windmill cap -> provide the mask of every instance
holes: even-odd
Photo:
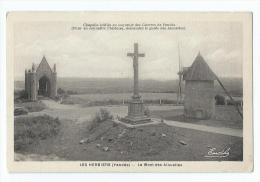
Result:
[[[211,80],[216,80],[216,76],[215,75],[202,56],[199,52],[195,59],[193,63],[189,69],[187,71],[185,78],[185,80],[200,80],[204,81]]]

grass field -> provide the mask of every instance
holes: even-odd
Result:
[[[107,100],[111,99],[116,100],[130,99],[132,95],[132,93],[116,93],[114,94],[85,94],[75,95],[71,95],[72,98],[77,98],[82,99],[86,101],[98,101]],[[154,100],[163,99],[176,100],[177,96],[177,94],[175,93],[140,93],[140,94],[144,100]]]
[[[79,104],[84,107],[90,106],[94,106],[115,105],[120,105],[125,104],[131,99],[132,95],[133,94],[127,93],[115,93],[113,94],[85,94],[71,95],[67,97],[62,100],[62,104]],[[177,97],[175,93],[141,93],[142,98],[146,104],[176,104]]]

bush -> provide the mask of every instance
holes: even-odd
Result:
[[[35,101],[37,102],[25,102],[20,104],[20,106],[25,108],[29,111],[27,112],[38,112],[44,110],[46,108],[45,104],[40,101]]]
[[[79,98],[71,97],[67,95],[64,95],[61,100],[61,104],[70,105],[79,104],[83,101]]]
[[[148,107],[146,107],[144,111],[144,114],[149,117],[150,115],[150,111]]]
[[[99,117],[101,122],[109,119],[113,119],[113,117],[108,110],[104,109],[101,108],[98,114]]]
[[[217,95],[215,96],[216,104],[217,105],[225,105],[225,97],[221,95]]]
[[[59,95],[58,95],[53,98],[56,102],[61,100],[62,97]]]
[[[28,95],[26,91],[24,90],[15,90],[14,93],[14,102],[16,103],[20,103],[26,101],[28,99]]]
[[[97,101],[91,101],[87,103],[82,104],[82,107],[99,106],[112,105],[118,105],[122,103],[122,102],[117,100],[111,99],[107,99],[109,100]]]
[[[22,99],[27,99],[28,97],[28,95],[26,91],[25,90],[21,90],[19,93],[19,98]]]
[[[227,100],[227,105],[235,105],[240,106],[241,105],[241,101],[237,101]]]
[[[96,113],[96,114],[91,120],[89,124],[87,129],[89,130],[87,131],[90,131],[99,126],[99,124],[100,124],[105,121],[113,119],[113,117],[109,111],[105,109],[100,109],[99,112]]]
[[[60,96],[61,95],[65,94],[65,90],[61,89],[63,88],[58,88],[57,92]]]
[[[23,115],[24,115],[28,114],[28,110],[26,108],[20,107],[16,107],[14,110],[14,116]]]
[[[50,137],[56,136],[58,133],[60,129],[60,122],[58,118],[53,118],[47,115],[42,115],[44,116],[28,117],[17,118],[15,119],[14,130],[14,147],[15,151],[17,151],[26,150],[26,149],[29,145],[38,143],[40,140],[44,140]]]
[[[66,94],[67,93],[69,95],[74,95],[79,93],[76,91],[71,90],[67,90]]]
[[[57,88],[59,89],[57,91],[58,95],[65,96],[78,94],[78,92],[77,91],[69,90],[66,91],[61,88]]]

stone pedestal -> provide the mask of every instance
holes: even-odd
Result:
[[[134,123],[142,122],[146,121],[150,121],[150,118],[144,114],[145,108],[144,109],[144,104],[140,98],[133,98],[130,102],[128,108],[128,115],[123,119],[125,120],[131,123],[131,122]]]

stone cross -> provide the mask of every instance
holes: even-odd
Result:
[[[134,53],[127,53],[127,56],[134,58],[133,59],[134,76],[134,93],[133,97],[134,99],[138,99],[140,98],[139,94],[138,81],[138,58],[141,57],[145,57],[145,54],[143,53],[139,53],[138,50],[138,43],[134,43]]]

